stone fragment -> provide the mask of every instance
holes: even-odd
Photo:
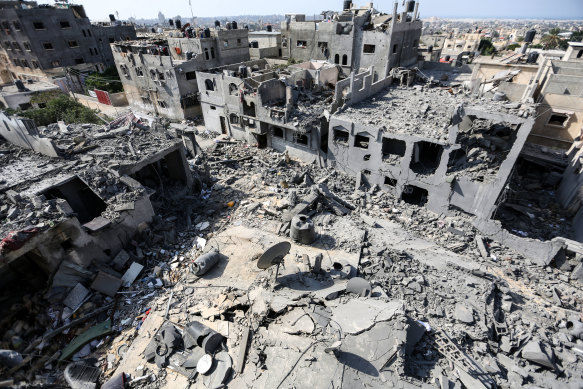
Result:
[[[529,361],[554,370],[554,365],[551,358],[547,354],[539,341],[533,340],[526,344],[522,351],[522,357]]]
[[[472,324],[474,321],[473,314],[473,310],[465,304],[461,303],[457,303],[455,306],[454,316],[457,321],[467,324]]]

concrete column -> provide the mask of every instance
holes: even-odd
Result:
[[[418,12],[419,2],[417,1],[415,5],[414,12],[413,21],[417,20],[418,16]]]

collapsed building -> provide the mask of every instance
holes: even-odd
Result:
[[[418,2],[410,0],[405,3],[405,8],[398,13],[398,4],[394,3],[393,14],[385,14],[375,9],[372,3],[361,8],[356,7],[351,1],[344,1],[342,12],[324,12],[321,20],[307,21],[304,14],[286,14],[286,20],[281,24],[282,57],[301,62],[313,60],[327,60],[341,66],[344,73],[348,74],[352,71],[359,73],[361,69],[375,67],[374,80],[385,79],[392,67],[416,65],[417,61],[419,41],[421,34],[422,24],[418,17]]]
[[[332,98],[332,91],[339,77],[339,67],[324,61],[314,61],[293,65],[284,70],[277,70],[265,59],[237,64],[214,69],[209,72],[197,72],[197,79],[201,93],[201,102],[206,128],[212,131],[229,135],[235,138],[258,144],[262,147],[271,147],[281,152],[286,151],[292,156],[308,161],[324,156],[320,151],[322,121],[327,122],[326,112],[327,106],[321,101]]]
[[[199,91],[196,78],[196,72],[218,66],[249,60],[248,30],[235,28],[221,29],[219,24],[215,30],[206,29],[194,32],[195,36],[120,42],[111,45],[116,65],[130,106],[137,112],[181,120],[201,115],[198,95]]]
[[[0,136],[15,146],[4,147],[1,153],[0,180],[1,201],[0,214],[5,221],[0,228],[1,241],[0,264],[3,304],[10,304],[15,296],[13,291],[18,290],[21,298],[25,291],[40,291],[47,288],[49,299],[58,298],[63,291],[75,285],[70,285],[71,274],[80,274],[82,278],[91,277],[96,268],[104,269],[147,223],[151,223],[159,206],[171,193],[172,188],[179,187],[175,195],[189,195],[193,186],[193,177],[187,164],[182,140],[168,138],[166,134],[148,130],[143,126],[128,129],[127,124],[133,121],[122,121],[108,128],[98,125],[67,126],[62,123],[38,129],[32,120],[6,116],[0,112]],[[103,276],[110,280],[116,277],[106,271]]]

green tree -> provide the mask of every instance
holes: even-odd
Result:
[[[491,40],[487,39],[481,39],[478,49],[482,55],[491,55],[496,53],[496,49],[492,43]]]
[[[524,40],[524,36],[519,36],[521,37],[518,37],[516,41],[519,42],[523,42]]]
[[[46,100],[36,100],[39,101],[47,101],[44,108],[31,109],[21,112],[19,115],[32,119],[40,126],[45,126],[61,120],[67,123],[102,123],[96,113],[97,111],[89,108],[61,93],[49,100],[47,96],[37,98]]]
[[[520,44],[516,43],[512,43],[514,44],[510,44],[507,48],[507,50],[513,51],[517,48],[520,47]]]
[[[117,70],[116,66],[111,66],[102,73],[95,72],[90,74],[85,80],[86,87],[91,90],[96,89],[102,90],[111,93],[115,93],[122,92],[123,88],[120,77]]]
[[[556,28],[552,28],[548,33],[542,37],[541,42],[542,45],[545,50],[554,49],[560,46],[561,38],[558,34],[560,33],[560,29]]]

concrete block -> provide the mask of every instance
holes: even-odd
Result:
[[[75,286],[67,296],[63,302],[64,305],[74,310],[78,308],[85,299],[90,292],[90,291],[78,282]]]
[[[143,270],[144,266],[135,262],[134,262],[122,277],[122,285],[126,287],[130,286],[135,280],[138,276],[141,271]]]
[[[575,280],[582,284],[583,284],[583,262],[582,262],[575,266],[570,276],[571,280]]]
[[[523,358],[529,360],[529,361],[554,370],[554,365],[552,362],[551,358],[545,351],[542,347],[541,343],[537,341],[531,341],[524,347],[521,354]]]
[[[474,322],[473,313],[473,309],[464,304],[460,303],[457,303],[455,307],[454,316],[457,321],[467,324],[471,324]]]
[[[119,278],[111,275],[102,271],[100,271],[91,286],[91,288],[108,296],[113,297],[122,285],[122,280]]]

